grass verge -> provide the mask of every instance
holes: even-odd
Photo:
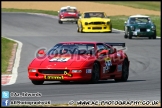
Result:
[[[1,72],[2,74],[6,74],[6,72],[9,62],[9,60],[11,56],[13,45],[14,43],[15,45],[15,42],[2,37],[1,38],[1,45],[2,51],[1,49],[2,55],[1,56],[2,62],[1,60],[2,64],[1,65],[2,69],[1,67]]]
[[[2,12],[23,12],[38,13],[42,13],[52,15],[58,15],[57,11],[48,11],[42,10],[28,9],[21,9],[7,8],[2,8]],[[125,29],[124,28],[124,21],[126,21],[128,17],[129,16],[110,16],[111,20],[112,20],[113,28],[121,30]],[[157,36],[161,36],[160,27],[161,22],[160,21],[160,16],[153,15],[149,15],[156,25],[157,29]]]
[[[160,1],[154,1],[156,2],[150,1],[131,1],[133,2],[129,1],[123,1],[125,2],[121,1],[123,2],[117,1],[118,2],[106,1],[101,1],[103,2],[97,1],[97,3],[102,3],[106,4],[104,3],[109,4],[120,5],[136,8],[141,9],[145,9],[157,11],[160,11],[161,9]]]
[[[113,28],[121,30],[124,30],[124,23],[128,18],[128,16],[110,16],[113,26]],[[161,29],[159,28],[161,28],[160,24],[162,23],[160,22],[161,20],[160,16],[150,15],[148,16],[150,16],[152,21],[155,23],[157,31],[157,36],[161,37]]]
[[[43,10],[29,9],[22,9],[8,8],[2,8],[2,12],[24,12],[37,13],[43,13],[51,15],[58,15],[58,12],[56,11],[52,11],[48,10],[50,11]]]

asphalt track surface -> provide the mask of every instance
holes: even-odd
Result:
[[[6,86],[2,86],[2,90],[8,90],[11,92],[16,92],[20,93],[23,92],[28,92],[32,93],[39,92],[43,95],[41,98],[30,98],[32,97],[24,98],[10,98],[16,100],[28,100],[32,101],[37,100],[50,100],[54,103],[66,103],[72,100],[134,100],[160,100],[160,91],[161,87],[160,75],[161,72],[160,67],[161,63],[160,60],[160,39],[152,40],[154,39],[141,38],[129,40],[130,39],[124,39],[124,33],[118,31],[114,31],[111,33],[77,33],[76,28],[77,27],[75,23],[58,24],[58,20],[53,18],[42,16],[33,15],[22,13],[1,13],[2,17],[2,35],[22,42],[23,44],[21,55],[20,65],[18,69],[18,76],[15,84]],[[35,53],[39,48],[44,47],[48,49],[50,48],[60,41],[90,41],[113,42],[125,42],[127,47],[128,48],[126,52],[130,60],[130,73],[129,77],[128,82],[115,83],[113,80],[100,81],[98,84],[88,84],[80,83],[62,84],[56,81],[50,82],[45,82],[44,85],[33,85],[28,78],[27,69],[28,65],[35,56]]]

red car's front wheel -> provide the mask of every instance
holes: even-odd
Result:
[[[93,66],[92,73],[91,81],[89,82],[93,83],[97,83],[99,81],[100,77],[99,72],[100,74],[100,67],[98,63],[96,61]]]
[[[32,79],[32,83],[35,85],[41,85],[45,82],[43,81],[33,81]]]

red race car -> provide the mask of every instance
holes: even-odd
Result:
[[[59,10],[61,11],[58,11],[58,13],[59,21],[58,19],[59,24],[62,24],[64,22],[75,22],[77,25],[77,21],[79,18],[80,13],[78,12],[76,7],[65,6],[67,7],[63,7]]]
[[[125,43],[112,43],[94,42],[90,41],[88,42],[84,41],[82,42],[76,41],[74,42],[61,42],[57,44],[46,53],[46,51],[42,49],[38,51],[37,56],[29,65],[28,68],[28,76],[32,83],[36,85],[39,85],[44,83],[44,81],[60,81],[66,83],[64,82],[77,81],[85,81],[93,83],[97,83],[100,80],[115,79],[115,81],[127,81],[129,74],[129,64],[130,62],[127,55],[126,54],[122,49],[118,50],[112,46],[120,46],[124,48],[125,48]]]

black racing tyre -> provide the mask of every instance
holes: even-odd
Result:
[[[99,81],[100,77],[100,67],[98,63],[96,61],[93,66],[92,72],[91,81],[89,82],[93,83],[97,83]]]
[[[80,27],[81,31],[79,32],[83,33],[83,27],[81,23],[81,29]]]
[[[128,38],[128,37],[125,33],[124,38]]]
[[[112,33],[112,24],[110,27],[111,29],[109,33]]]
[[[79,22],[76,21],[75,23],[77,24]]]
[[[151,37],[154,39],[156,39],[156,31],[155,31],[153,36]]]
[[[82,23],[79,28],[79,24],[77,27],[77,32],[83,33],[83,30]]]
[[[31,82],[35,85],[41,85],[45,82],[43,81],[36,81],[32,80]]]
[[[122,69],[122,77],[119,79],[115,79],[116,82],[126,82],[128,78],[129,74],[129,63],[127,59],[126,58],[123,62]]]
[[[152,37],[153,36],[149,36],[148,39],[151,39]]]
[[[127,33],[126,35],[126,30],[124,36],[125,39],[128,38]]]
[[[59,24],[62,24],[63,22],[59,20],[59,22],[58,20]]]
[[[129,38],[130,39],[132,39],[132,36],[128,30],[127,35]]]
[[[77,32],[81,32],[79,30],[79,26],[77,24]]]
[[[124,38],[128,38],[127,34],[126,33],[125,27],[124,26],[125,35],[124,33]]]

